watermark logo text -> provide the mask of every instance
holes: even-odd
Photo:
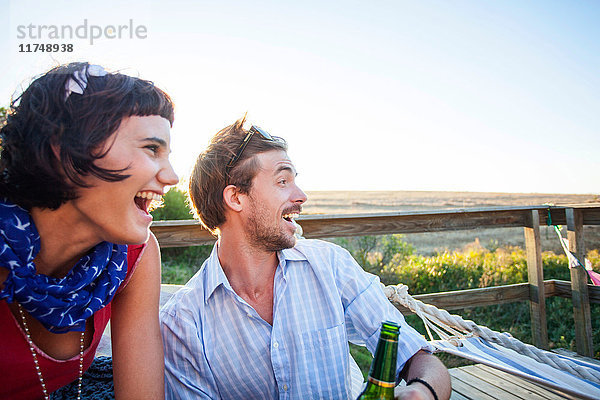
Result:
[[[135,25],[133,20],[129,19],[128,24],[118,25],[101,25],[88,24],[88,20],[84,19],[82,24],[76,26],[70,25],[41,25],[33,24],[17,26],[17,39],[58,40],[87,39],[92,46],[97,39],[146,39],[148,34],[146,25]]]

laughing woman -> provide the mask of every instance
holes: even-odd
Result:
[[[152,219],[148,212],[151,201],[159,199],[167,186],[176,184],[178,180],[169,162],[170,130],[173,120],[173,108],[170,97],[150,82],[118,73],[106,73],[101,67],[84,63],[74,63],[55,68],[37,79],[13,102],[5,125],[0,130],[0,324],[0,398],[21,399],[53,398],[51,393],[68,384],[75,398],[108,398],[94,388],[86,386],[87,378],[81,379],[93,361],[96,349],[109,318],[111,322],[114,381],[114,395],[118,398],[160,399],[164,397],[163,353],[158,318],[160,279],[160,259],[157,242],[148,229]]]

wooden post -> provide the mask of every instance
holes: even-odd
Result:
[[[589,298],[587,283],[588,278],[587,273],[583,267],[579,266],[576,268],[571,268],[571,285],[574,316],[577,353],[584,356],[593,357],[592,331]],[[583,230],[583,215],[581,211],[570,208],[565,209],[569,244],[569,249],[578,259],[583,264],[585,261],[585,250]]]
[[[530,307],[530,313],[533,343],[537,348],[548,349],[548,338],[546,317],[545,292],[543,273],[543,267],[541,253],[541,247],[539,221],[539,214],[538,210],[532,210],[527,219],[529,224],[524,229],[527,256],[528,278],[530,293],[529,299]]]

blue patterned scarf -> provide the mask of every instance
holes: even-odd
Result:
[[[9,270],[9,274],[0,293],[0,300],[5,299],[9,303],[14,301],[19,302],[26,311],[38,320],[51,332],[60,333],[85,330],[85,321],[95,313],[109,303],[127,274],[127,246],[103,242],[96,246],[74,266],[64,278],[55,278],[37,273],[35,265],[33,261],[40,249],[40,236],[28,212],[16,205],[0,198],[0,266]]]

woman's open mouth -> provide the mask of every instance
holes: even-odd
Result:
[[[150,191],[139,191],[134,198],[134,202],[138,208],[147,214],[162,202],[162,196],[154,192]]]

